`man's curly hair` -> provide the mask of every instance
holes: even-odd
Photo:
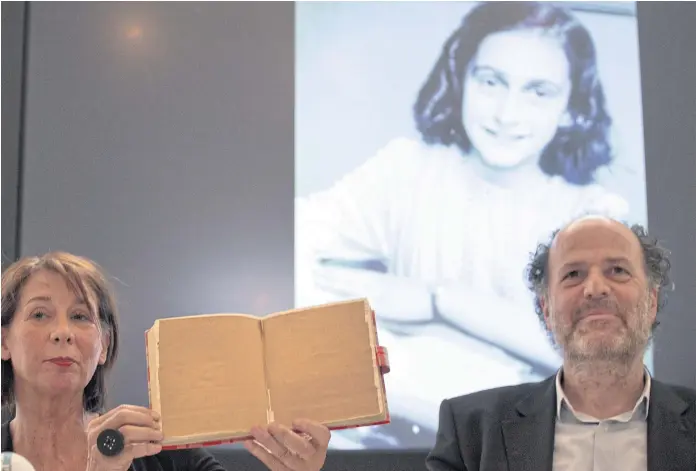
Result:
[[[649,236],[645,228],[638,224],[631,225],[622,223],[632,231],[639,241],[641,246],[644,260],[644,267],[650,287],[658,290],[657,311],[658,315],[666,303],[668,291],[673,290],[673,284],[670,277],[670,271],[671,265],[669,257],[669,251],[655,238]],[[561,229],[554,231],[548,243],[542,244],[538,246],[527,267],[526,276],[529,288],[534,294],[535,310],[541,322],[545,325],[541,302],[548,292],[548,265],[550,249],[554,240]],[[653,326],[653,331],[658,325],[657,320]]]

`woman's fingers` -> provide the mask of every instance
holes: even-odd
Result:
[[[310,441],[294,432],[289,428],[283,425],[275,423],[273,423],[268,426],[268,433],[275,438],[275,440],[285,448],[304,459],[309,459],[317,450]]]
[[[158,453],[162,450],[162,445],[159,443],[139,443],[127,445],[126,452],[130,451],[130,455],[131,455],[133,459],[154,455]],[[127,448],[130,447],[130,450]]]
[[[126,425],[131,425],[156,429],[159,428],[159,416],[156,412],[146,408],[137,406],[120,406],[105,414],[98,419],[95,419],[94,427],[100,430],[109,429],[115,429],[117,430]]]
[[[145,427],[139,426],[127,425],[120,427],[118,430],[124,435],[124,441],[126,445],[130,444],[149,443],[153,442],[158,443],[163,440],[163,434],[160,428],[155,428]]]
[[[126,470],[133,459],[158,454],[162,449],[163,434],[161,428],[160,418],[158,413],[145,407],[128,405],[122,405],[91,421],[87,427],[88,440],[90,453],[90,465],[89,470],[118,469],[123,465],[123,470]],[[123,435],[124,445],[123,450],[115,456],[105,456],[98,450],[97,441],[100,433],[108,429],[117,430]]]

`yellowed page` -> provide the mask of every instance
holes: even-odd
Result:
[[[164,444],[185,443],[196,443],[204,440],[225,438],[245,434],[252,426],[265,424],[267,420],[267,400],[260,321],[252,316],[220,315],[165,319],[159,320],[158,365],[158,377],[163,430],[165,437]]]
[[[289,425],[296,418],[309,418],[330,425],[371,422],[385,415],[381,392],[381,383],[375,366],[374,337],[371,327],[371,310],[364,300],[332,304],[277,314],[264,319],[264,330],[266,354],[266,364],[272,411],[276,421]]]

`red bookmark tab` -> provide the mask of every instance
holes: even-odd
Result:
[[[390,367],[387,349],[382,346],[376,347],[376,352],[377,362],[382,374],[386,374],[390,372]]]

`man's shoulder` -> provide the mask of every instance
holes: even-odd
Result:
[[[678,395],[684,399],[694,401],[696,400],[696,389],[694,389],[682,386],[674,385],[667,385]]]
[[[549,392],[549,388],[553,388],[553,377],[539,382],[534,382],[488,389],[452,398],[446,400],[454,416],[493,416],[497,418],[503,418],[514,415],[517,405],[533,396],[539,396]]]
[[[691,388],[679,385],[672,384],[653,379],[653,386],[652,388],[654,392],[657,385],[657,390],[661,389],[665,389],[670,391],[678,397],[683,400],[688,404],[696,406],[696,389]]]
[[[696,389],[675,385],[671,385],[674,391],[684,399],[689,399],[695,402],[696,398]]]

